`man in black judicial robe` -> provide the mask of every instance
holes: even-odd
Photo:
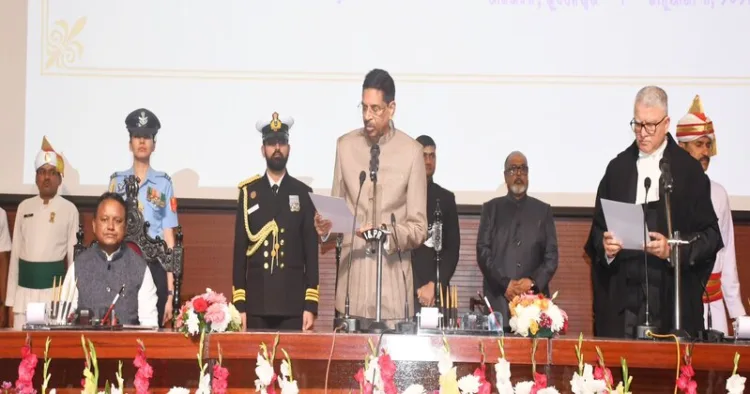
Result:
[[[650,86],[640,90],[635,100],[634,117],[630,124],[637,140],[609,163],[598,189],[593,223],[585,249],[592,262],[592,282],[594,293],[594,313],[595,335],[600,337],[631,338],[636,337],[636,327],[645,323],[646,288],[645,283],[644,250],[622,250],[622,245],[615,234],[608,233],[600,199],[645,204],[646,222],[650,231],[646,246],[648,265],[650,323],[664,334],[674,328],[674,272],[668,260],[670,251],[666,237],[668,233],[663,178],[659,164],[663,159],[670,170],[673,181],[671,201],[673,231],[680,231],[682,240],[696,239],[692,244],[681,248],[681,328],[694,338],[703,327],[702,291],[712,269],[716,254],[723,246],[717,220],[710,197],[710,184],[699,163],[678,146],[668,131],[669,125],[667,95],[661,88]],[[651,179],[651,187],[647,193],[645,186],[647,177]]]
[[[439,202],[442,224],[442,245],[439,270],[440,280],[444,293],[457,267],[461,242],[458,213],[454,194],[433,181],[433,176],[436,169],[436,143],[430,136],[423,135],[415,139],[423,145],[424,158],[427,180],[427,210],[429,238],[423,245],[412,251],[412,268],[417,302],[415,302],[415,313],[420,311],[421,306],[434,306],[437,295],[436,283],[438,270],[433,239],[433,225],[436,217],[435,212]]]
[[[495,198],[483,204],[477,240],[477,261],[484,278],[484,292],[494,310],[502,314],[504,330],[509,331],[509,303],[515,296],[530,292],[541,293],[550,296],[549,283],[557,270],[559,260],[556,228],[550,205],[527,195],[528,185],[528,165],[526,157],[520,152],[512,152],[505,161],[504,172],[508,195]]]

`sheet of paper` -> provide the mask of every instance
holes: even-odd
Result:
[[[351,228],[354,216],[343,198],[320,195],[309,193],[313,203],[317,211],[323,218],[332,222],[331,233],[339,233],[348,234],[351,232]],[[355,228],[362,227],[358,221]]]
[[[609,232],[613,233],[615,238],[623,243],[623,249],[638,250],[643,250],[644,246],[644,231],[648,231],[644,223],[644,215],[642,206],[636,204],[619,202],[605,199],[601,199],[602,208],[607,226]]]

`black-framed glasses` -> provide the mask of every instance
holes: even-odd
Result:
[[[640,133],[645,130],[647,135],[651,135],[655,134],[657,127],[665,121],[668,116],[669,115],[665,115],[659,122],[655,123],[651,123],[637,122],[634,118],[630,121],[630,125],[631,129],[634,133]]]
[[[384,113],[387,108],[387,106],[384,107],[379,105],[375,105],[369,106],[365,104],[361,103],[358,105],[358,109],[360,109],[362,113],[362,115],[366,115],[368,112],[372,112],[374,116],[380,116]]]
[[[512,166],[508,168],[503,172],[508,175],[512,176],[521,175],[527,175],[529,170],[528,166],[527,165],[523,165],[521,166]]]

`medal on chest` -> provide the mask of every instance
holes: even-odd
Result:
[[[49,223],[54,223],[55,221],[55,212],[50,212]]]
[[[300,207],[299,196],[295,195],[290,195],[289,198],[289,203],[290,211],[292,212],[296,212],[300,211]]]

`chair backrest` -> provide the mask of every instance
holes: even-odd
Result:
[[[146,262],[150,264],[158,263],[168,272],[172,272],[174,277],[174,303],[173,308],[175,312],[179,311],[180,305],[180,293],[184,261],[183,234],[180,226],[174,229],[175,235],[175,246],[171,250],[161,237],[152,238],[148,233],[150,223],[145,220],[139,208],[137,199],[140,181],[134,174],[125,178],[125,197],[127,208],[126,234],[124,242],[143,257]],[[77,233],[77,242],[74,248],[74,257],[77,257],[83,251],[95,243],[97,241],[92,242],[90,246],[85,246],[83,240],[84,236],[83,225],[79,223],[79,229]]]

